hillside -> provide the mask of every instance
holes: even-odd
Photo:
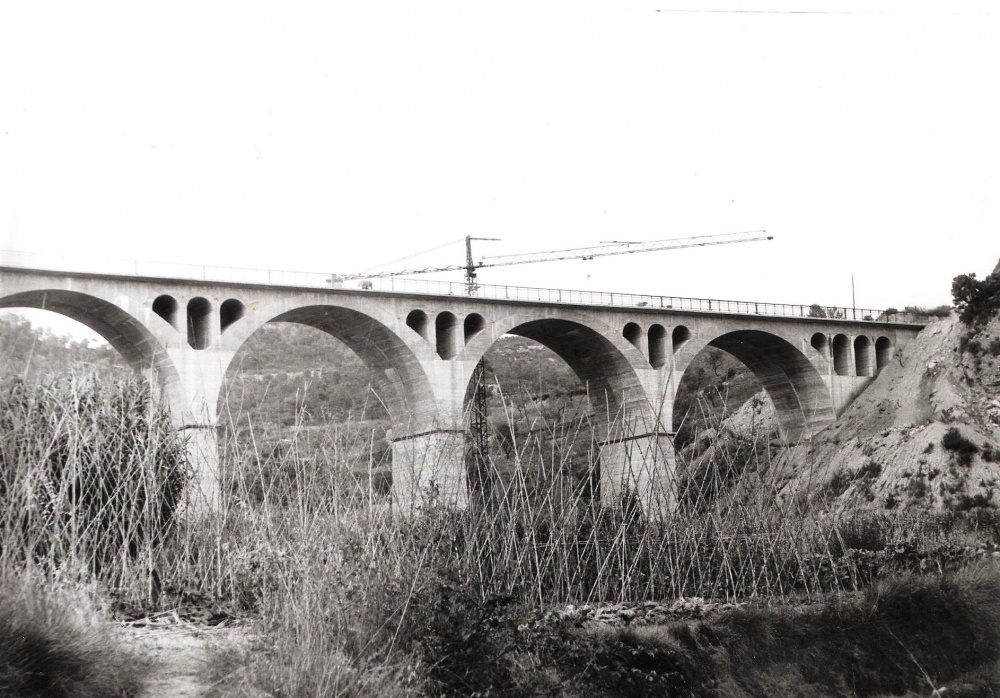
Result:
[[[833,426],[820,433],[810,445],[800,445],[789,453],[792,473],[785,492],[794,496],[832,496],[842,504],[863,502],[890,509],[898,507],[940,511],[963,510],[978,506],[998,507],[996,494],[1000,464],[1000,402],[997,388],[1000,384],[1000,318],[996,317],[972,332],[986,351],[970,352],[970,330],[955,316],[930,324],[887,366],[869,388],[854,401]],[[822,481],[826,488],[813,486]]]
[[[0,319],[0,375],[19,375],[29,377],[64,371],[70,368],[92,371],[102,375],[118,375],[128,370],[122,358],[109,344],[92,344],[86,340],[77,340],[70,337],[56,335],[49,331],[32,325],[29,321],[12,314],[1,314]]]
[[[690,471],[698,474],[712,463],[738,463],[741,450],[768,448],[772,456],[771,472],[779,499],[791,498],[835,509],[859,506],[880,510],[954,512],[983,507],[1000,508],[1000,315],[995,307],[1000,295],[984,305],[974,320],[965,312],[932,322],[886,366],[870,386],[844,411],[835,424],[816,435],[811,441],[788,448],[778,448],[777,425],[766,393],[758,394],[716,428],[705,431],[698,437],[704,451],[696,454],[680,452]],[[1000,279],[1000,271],[990,277]]]

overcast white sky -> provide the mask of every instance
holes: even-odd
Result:
[[[50,2],[0,3],[0,249],[219,265],[352,272],[472,234],[503,241],[478,244],[476,256],[572,247],[610,239],[642,240],[763,229],[776,237],[768,242],[481,271],[481,282],[850,306],[852,272],[860,308],[945,303],[955,274],[991,271],[1000,253],[1000,20],[989,2],[834,2],[830,1],[452,2]],[[429,265],[463,262],[463,248],[456,244],[412,262]]]

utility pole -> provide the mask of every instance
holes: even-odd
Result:
[[[856,312],[856,307],[855,288],[854,275],[852,272],[851,276],[852,294],[852,307],[853,319],[857,321]]]

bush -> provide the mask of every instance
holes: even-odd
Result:
[[[781,698],[812,695],[839,698],[854,696],[927,695],[929,681],[959,695],[994,695],[1000,684],[995,669],[1000,650],[1000,586],[995,565],[974,565],[959,573],[930,578],[907,576],[884,582],[860,597],[827,600],[818,606],[745,608],[729,611],[707,620],[648,627],[550,631],[513,659],[545,690],[530,693],[525,684],[498,686],[491,695],[607,695],[640,698],[658,696],[735,696]],[[968,694],[957,688],[968,681],[981,690]]]
[[[835,531],[836,536],[833,554],[838,557],[850,550],[862,550],[875,552],[883,550],[888,546],[891,527],[890,522],[885,515],[873,514],[865,516],[854,516],[837,524]]]
[[[962,354],[968,353],[975,357],[979,355],[982,351],[982,346],[979,340],[971,337],[969,334],[965,334],[960,337],[958,347],[959,353]]]
[[[828,488],[831,495],[837,497],[843,494],[849,488],[853,478],[848,471],[841,469],[834,473],[828,483]]]
[[[52,571],[68,563],[82,564],[115,587],[122,583],[123,563],[158,545],[168,530],[187,480],[184,445],[146,387],[136,380],[107,384],[87,377],[29,383],[16,378],[0,382],[0,556],[7,564],[44,563]]]
[[[882,465],[874,460],[870,460],[857,472],[857,477],[862,478],[876,478],[882,473]]]
[[[913,500],[922,500],[928,493],[930,489],[928,483],[921,477],[914,477],[907,483],[906,492]]]
[[[998,507],[992,500],[991,494],[978,493],[972,496],[962,493],[958,498],[953,507],[954,511],[965,512],[975,509],[996,508]]]
[[[932,308],[928,308],[919,306],[906,306],[903,312],[921,315],[926,315],[940,318],[947,317],[951,314],[952,308],[950,305],[940,305]]]
[[[957,427],[950,427],[942,438],[942,447],[955,454],[959,464],[966,466],[970,466],[974,457],[979,451],[979,448],[971,441],[962,435],[960,431]]]

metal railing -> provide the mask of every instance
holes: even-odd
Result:
[[[13,251],[0,251],[0,267],[76,273],[84,273],[319,289],[344,288],[342,289],[441,296],[470,297],[465,283],[394,277],[345,281],[329,273],[137,261],[133,260],[68,258]],[[816,305],[727,300],[594,291],[478,284],[472,295],[479,298],[560,304],[691,311],[712,313],[829,319],[836,320],[923,325],[932,320],[930,316],[920,313]]]

